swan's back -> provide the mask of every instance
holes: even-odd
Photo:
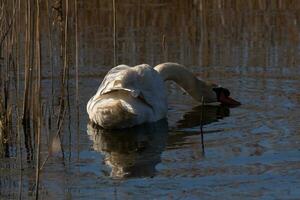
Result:
[[[130,67],[125,65],[120,65],[111,69],[103,80],[97,92],[90,100],[87,105],[87,109],[90,119],[100,125],[102,126],[105,115],[107,116],[107,121],[111,121],[116,117],[126,115],[119,110],[127,111],[129,116],[125,117],[127,121],[123,123],[121,128],[126,127],[126,125],[131,126],[146,122],[156,121],[164,117],[167,111],[167,101],[164,83],[163,79],[160,76],[153,68],[146,64],[142,64],[134,67]],[[135,117],[134,122],[130,122],[130,119]],[[103,113],[104,109],[106,113]],[[102,119],[96,119],[100,117]],[[116,126],[121,126],[117,124]]]

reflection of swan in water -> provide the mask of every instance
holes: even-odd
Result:
[[[105,163],[112,168],[111,175],[113,177],[134,177],[153,176],[155,172],[155,166],[161,161],[160,155],[165,146],[168,132],[168,125],[165,119],[154,123],[144,124],[133,128],[118,130],[105,130],[98,126],[96,127],[91,123],[88,124],[88,133],[93,143],[94,150],[101,152],[105,154]]]
[[[230,111],[227,107],[223,106],[219,106],[207,105],[201,106],[201,105],[193,108],[192,110],[185,113],[182,119],[177,122],[177,128],[188,128],[198,126],[202,124],[203,125],[211,123],[230,115]]]
[[[184,135],[168,135],[168,124],[165,119],[157,122],[140,125],[133,128],[118,130],[107,130],[91,123],[88,124],[88,133],[90,138],[93,142],[93,149],[105,154],[105,164],[112,167],[111,176],[120,178],[125,177],[137,177],[154,176],[155,172],[155,167],[161,160],[161,154],[165,147],[168,139],[169,142],[174,143],[180,140],[183,140]],[[229,115],[229,109],[224,107],[216,106],[204,106],[204,110],[202,123],[207,124],[216,121],[221,118]],[[202,106],[199,106],[184,115],[182,120],[178,121],[178,128],[189,128],[201,124],[200,117]]]

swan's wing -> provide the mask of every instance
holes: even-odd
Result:
[[[124,88],[122,86],[123,79],[127,76],[127,74],[130,69],[130,67],[126,65],[120,65],[111,69],[104,78],[98,89],[98,90],[95,96],[99,96],[109,92],[113,90],[120,89]]]
[[[104,94],[109,92],[109,91],[113,90],[115,83],[116,82],[123,77],[126,72],[127,71],[131,68],[130,67],[126,65],[120,65],[113,68],[107,73],[99,87],[95,95],[92,97],[91,98],[87,104],[87,110],[88,114],[89,112],[97,101],[101,100],[100,99],[99,97]]]
[[[162,110],[164,113],[167,107],[167,102],[165,88],[163,80],[157,72],[153,68],[146,64],[142,64],[134,67],[130,67],[125,65],[120,65],[111,69],[104,78],[96,94],[92,98],[88,104],[93,101],[97,99],[102,95],[110,92],[116,90],[124,90],[129,91],[132,95],[134,97],[142,96],[148,104],[149,104],[156,110]]]

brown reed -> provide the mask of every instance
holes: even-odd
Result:
[[[65,17],[63,33],[64,38],[63,43],[62,49],[63,53],[63,68],[61,76],[61,86],[60,109],[58,118],[57,123],[57,127],[58,127],[60,123],[63,119],[62,120],[64,108],[66,107],[66,89],[69,76],[68,54],[68,30],[69,10],[69,0],[65,0]]]
[[[36,93],[36,103],[35,108],[36,106],[36,112],[34,115],[36,116],[37,120],[36,119],[37,124],[37,128],[36,132],[37,134],[36,161],[36,165],[35,169],[36,169],[35,190],[35,199],[37,200],[39,197],[39,191],[40,171],[40,158],[41,138],[42,119],[41,106],[41,61],[40,32],[40,0],[36,0],[36,31],[35,35],[36,43],[35,41],[36,47],[35,55],[36,61],[35,59],[36,75],[37,75],[36,82],[36,89],[35,87]]]
[[[51,102],[52,112],[54,112],[54,106],[53,108],[54,102],[54,72],[53,49],[52,42],[53,44],[52,35],[51,20],[49,8],[49,0],[46,0],[46,11],[48,18],[48,37],[49,37],[48,42],[49,55],[50,59],[49,58],[49,63],[51,67]]]
[[[116,4],[116,0],[113,0],[112,9],[113,7],[113,42],[114,62],[114,66],[116,66],[118,62],[117,57],[117,19]]]
[[[76,109],[76,124],[77,142],[78,147],[77,150],[79,151],[79,136],[80,132],[79,129],[80,125],[79,116],[79,51],[78,53],[79,48],[78,27],[78,2],[79,1],[75,0],[74,4],[75,14],[75,67],[76,73],[75,77],[76,85],[76,89],[75,93],[76,97],[75,101]],[[78,153],[78,159],[79,157],[79,152]]]

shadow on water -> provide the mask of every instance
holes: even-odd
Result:
[[[153,177],[156,171],[155,166],[161,162],[161,155],[167,144],[170,145],[179,141],[183,140],[186,135],[184,134],[173,134],[169,135],[167,118],[157,122],[145,124],[131,128],[118,130],[106,130],[90,122],[87,124],[87,132],[90,138],[93,142],[93,149],[104,154],[105,158],[104,157],[105,164],[111,168],[110,176],[114,178],[145,177]],[[195,107],[184,115],[182,119],[177,122],[178,126],[177,127],[178,129],[195,127],[201,124],[203,125],[215,122],[224,117],[229,116],[229,110],[227,107],[219,106],[212,106],[199,106]],[[201,119],[200,114],[205,111],[202,120]]]

